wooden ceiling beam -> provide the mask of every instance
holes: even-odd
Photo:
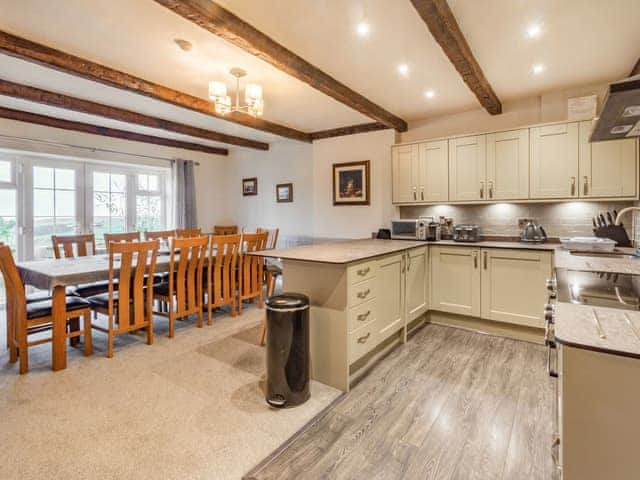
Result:
[[[211,0],[154,0],[159,4],[208,31],[224,39],[247,52],[271,64],[280,70],[378,122],[402,132],[407,131],[407,122],[364,97],[297,55],[251,25]]]
[[[425,23],[433,36],[470,89],[476,96],[481,104],[490,114],[495,115],[502,113],[502,106],[500,101],[485,76],[480,66],[476,60],[446,0],[411,0],[411,2]]]
[[[93,125],[81,122],[71,121],[24,111],[0,107],[0,118],[41,125],[62,129],[127,140],[195,151],[219,155],[228,155],[228,149],[170,139],[111,128]]]
[[[388,129],[391,128],[378,122],[374,122],[372,123],[368,123],[349,126],[335,128],[311,133],[312,141],[323,139],[369,132]]]
[[[269,150],[269,144],[235,136],[225,134],[175,122],[131,111],[45,90],[0,79],[0,95],[8,96],[59,108],[110,119],[191,136],[213,141],[261,150]]]
[[[215,112],[215,106],[213,102],[151,82],[129,74],[52,48],[5,32],[0,30],[0,52],[18,58],[113,87],[149,97],[210,116],[235,123],[247,127],[304,142],[311,142],[310,134],[245,114],[236,113],[223,116]]]

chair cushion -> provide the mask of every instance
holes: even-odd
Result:
[[[26,305],[27,319],[34,319],[44,317],[51,315],[52,309],[52,300],[42,300],[40,301],[35,301]],[[89,302],[79,297],[73,296],[66,296],[66,311],[72,311],[89,307]]]
[[[167,296],[169,295],[169,286],[168,282],[164,282],[159,284],[154,285],[153,291],[154,295],[158,295]]]
[[[108,291],[107,293],[103,293],[91,296],[85,299],[90,303],[92,307],[97,307],[108,308],[109,296]],[[113,301],[114,307],[118,305],[119,299],[119,292],[114,290],[113,295]]]
[[[75,294],[81,297],[86,298],[107,292],[108,292],[109,284],[108,280],[104,281],[99,281],[94,283],[78,285],[75,290]],[[114,281],[114,288],[117,288],[117,281]]]
[[[50,294],[46,291],[39,291],[32,294],[26,296],[26,302],[29,303],[38,302],[40,301],[51,300],[51,298]]]
[[[275,264],[270,264],[266,266],[266,270],[271,274],[275,276],[283,274],[282,273],[282,268],[279,266]]]

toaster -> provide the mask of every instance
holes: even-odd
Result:
[[[459,224],[455,225],[453,235],[453,240],[457,242],[476,242],[480,241],[480,229],[478,225],[474,224]]]

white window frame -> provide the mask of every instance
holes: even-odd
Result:
[[[16,252],[18,260],[24,259],[24,246],[22,243],[22,230],[23,206],[24,202],[23,197],[23,189],[18,187],[20,184],[22,165],[19,158],[12,152],[0,150],[0,161],[8,161],[11,165],[11,177],[9,181],[0,181],[0,189],[15,190],[16,198],[16,230],[14,242],[16,246],[17,252]]]
[[[167,194],[167,180],[166,176],[168,172],[163,172],[156,170],[136,171],[134,178],[134,193],[132,201],[133,203],[134,227],[138,229],[137,220],[137,197],[140,196],[150,197],[155,196],[160,196],[161,202],[161,224],[163,229],[168,229],[167,213],[169,206],[168,204],[170,200]],[[138,175],[158,176],[158,191],[141,190],[139,189],[138,180]]]

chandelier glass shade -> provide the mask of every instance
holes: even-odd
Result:
[[[228,94],[226,84],[219,81],[211,81],[209,84],[209,97],[215,104],[216,113],[223,115],[233,112],[238,112],[247,113],[255,117],[262,116],[264,108],[263,90],[260,85],[250,83],[245,86],[244,105],[240,105],[240,86],[239,84],[240,78],[247,74],[244,70],[237,68],[233,68],[230,72],[236,79],[235,104],[232,105],[231,98]]]

